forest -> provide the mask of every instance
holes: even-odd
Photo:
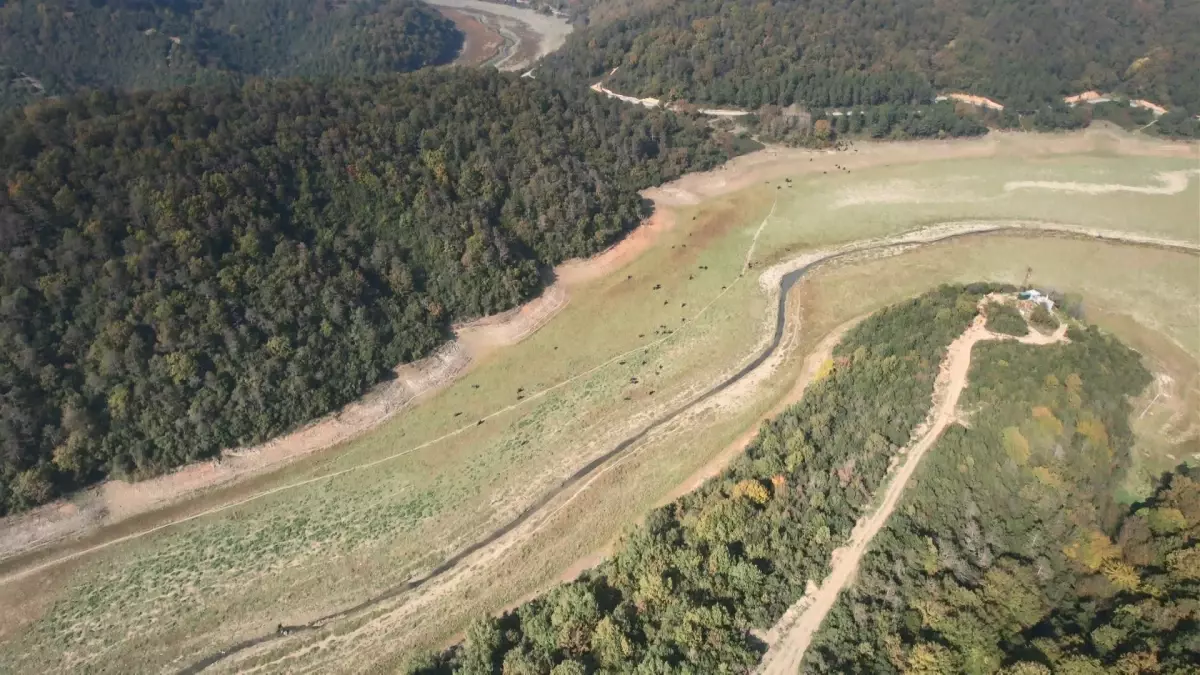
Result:
[[[499,618],[481,618],[471,625],[462,646],[414,664],[414,672],[479,674],[628,672],[651,673],[747,672],[759,659],[764,647],[749,631],[770,626],[804,593],[806,581],[825,577],[831,552],[847,538],[885,476],[892,458],[929,411],[934,382],[947,346],[971,324],[980,298],[999,287],[978,283],[971,286],[946,286],[879,312],[852,329],[835,351],[831,370],[808,388],[801,402],[764,425],[746,451],[723,474],[692,493],[649,514],[645,524],[628,533],[610,559],[578,581],[561,586]]]
[[[1126,508],[1111,497],[1130,456],[1129,398],[1151,380],[1138,354],[1095,327],[1074,326],[1066,343],[1045,348],[995,341],[977,346],[961,409],[972,411],[969,425],[953,425],[928,454],[888,525],[874,541],[856,585],[844,592],[813,643],[803,669],[813,673],[1006,673],[1012,675],[1183,672],[1200,657],[1200,482],[1182,473],[1164,478],[1161,489],[1145,502]],[[809,388],[801,402],[764,425],[743,456],[717,479],[651,515],[621,541],[611,559],[583,577],[496,619],[480,617],[468,630],[463,645],[413,664],[416,673],[701,673],[750,671],[765,649],[751,631],[770,627],[803,592],[806,581],[824,579],[832,550],[846,540],[857,518],[868,508],[893,456],[926,413],[943,350],[972,321],[979,298],[998,287],[979,285],[942,288],[879,312],[851,331],[835,351],[832,371]]]
[[[161,89],[175,86],[243,81],[246,77],[327,76],[358,76],[408,71],[452,60],[464,41],[454,24],[432,8],[416,0],[198,0],[8,0],[0,5],[0,109],[22,105],[45,96],[62,96],[84,88]]]
[[[595,17],[585,29],[575,32],[560,51],[548,58],[546,69],[570,80],[589,83],[604,76],[609,87],[624,94],[751,108],[798,103],[812,109],[929,102],[938,91],[963,90],[992,98],[1017,111],[1032,113],[1073,94],[1092,89],[1146,98],[1193,113],[1200,111],[1200,4],[1193,2],[1133,4],[1119,0],[1066,0],[1062,2],[966,0],[858,0],[848,3],[836,0],[685,0],[678,2],[629,3],[625,0],[603,0],[570,4],[573,11]]]
[[[550,265],[603,250],[649,214],[638,190],[726,160],[733,143],[684,118],[488,70],[434,69],[408,75],[317,81],[286,80],[130,94],[99,91],[36,104],[0,119],[0,322],[0,512],[23,509],[108,476],[143,477],[234,447],[262,441],[351,401],[397,364],[427,355],[448,337],[451,322],[508,309],[538,293]]]
[[[1132,505],[1118,504],[1112,496],[1130,460],[1129,396],[1150,381],[1135,354],[1098,330],[1072,328],[1069,344],[1030,349],[1009,343],[978,346],[965,405],[974,410],[970,427],[953,427],[923,463],[896,512],[865,557],[856,585],[842,595],[812,644],[803,669],[806,673],[970,673],[1042,674],[1193,673],[1200,660],[1200,473],[1181,465],[1147,498]]]

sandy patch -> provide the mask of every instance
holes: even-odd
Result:
[[[997,102],[988,98],[981,96],[962,93],[950,93],[935,97],[935,101],[953,100],[967,103],[976,106],[990,109],[1000,111],[1004,110],[1004,106]]]
[[[1093,90],[1089,90],[1076,95],[1064,97],[1064,102],[1073,105],[1079,103],[1093,103],[1105,97],[1100,92]]]
[[[1014,181],[1005,183],[1004,188],[1006,192],[1022,189],[1041,189],[1064,192],[1073,192],[1096,195],[1120,192],[1126,192],[1151,195],[1176,195],[1187,189],[1192,175],[1200,175],[1200,169],[1160,172],[1154,177],[1159,185],[1143,186],[1116,184],[1100,184],[1073,182],[1041,181]]]
[[[504,38],[495,30],[487,26],[477,18],[466,12],[448,7],[437,7],[438,11],[453,21],[458,28],[464,35],[464,42],[459,54],[455,60],[453,65],[478,66],[497,56],[498,52],[505,43]]]

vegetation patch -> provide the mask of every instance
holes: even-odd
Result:
[[[997,333],[1019,337],[1027,335],[1029,331],[1025,318],[1021,314],[1017,307],[1008,303],[992,301],[988,303],[985,308],[987,320],[986,326],[990,330]]]
[[[1060,323],[1053,313],[1041,304],[1036,304],[1032,310],[1029,317],[1029,323],[1039,330],[1045,333],[1051,333],[1059,327]]]
[[[34,112],[0,118],[0,178],[10,188],[0,195],[2,288],[5,298],[0,381],[7,395],[0,417],[5,452],[0,468],[0,512],[32,506],[109,475],[142,477],[231,448],[255,444],[353,400],[397,364],[427,355],[447,337],[452,321],[506,310],[538,293],[544,269],[566,259],[596,253],[634,227],[649,211],[638,191],[692,168],[707,168],[727,157],[706,130],[666,113],[627,110],[582,91],[556,91],[541,83],[485,71],[456,69],[366,80],[276,82],[229,90],[186,90],[156,94],[100,94],[43,104]]]
[[[418,0],[353,0],[332,5],[314,0],[177,0],[149,3],[98,0],[91,2],[13,0],[4,4],[0,27],[0,111],[42,99],[73,94],[84,88],[111,88],[125,90],[163,89],[188,85],[229,85],[254,77],[341,77],[406,72],[453,59],[464,39],[452,22]]]
[[[843,594],[809,652],[804,672],[910,672],[1101,673],[1140,670],[1150,663],[1157,672],[1189,672],[1196,661],[1194,608],[1200,596],[1192,563],[1200,535],[1200,485],[1193,471],[1184,468],[1162,479],[1148,499],[1131,507],[1119,506],[1112,498],[1131,462],[1130,397],[1151,381],[1138,355],[1097,329],[1071,329],[1071,343],[1036,350],[1005,342],[981,347],[971,373],[971,426],[952,428],[923,465],[886,531],[877,536],[852,591]]]

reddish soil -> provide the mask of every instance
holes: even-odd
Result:
[[[455,65],[472,66],[479,66],[496,57],[504,43],[504,39],[497,31],[481,22],[471,15],[460,10],[441,6],[434,6],[438,11],[448,18],[452,20],[465,35],[465,39],[462,49],[454,62]]]

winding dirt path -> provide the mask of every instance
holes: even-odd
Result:
[[[793,675],[798,672],[804,655],[814,635],[835,603],[839,594],[854,578],[861,560],[873,538],[887,522],[923,456],[936,442],[943,432],[958,419],[957,403],[968,381],[972,350],[980,341],[1014,339],[988,331],[981,314],[966,331],[949,346],[936,381],[930,417],[914,432],[915,441],[899,453],[907,457],[888,485],[880,503],[874,512],[857,523],[847,544],[833,552],[831,563],[832,571],[817,591],[808,594],[792,607],[765,638],[770,647],[757,672],[763,675]],[[1035,331],[1017,340],[1026,344],[1043,345],[1066,341],[1067,326],[1064,322],[1053,335],[1046,336]]]

